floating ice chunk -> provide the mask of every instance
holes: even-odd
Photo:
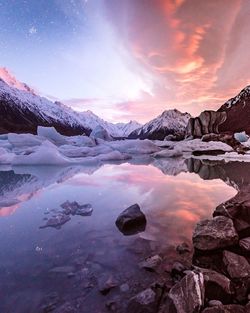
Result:
[[[242,142],[247,142],[249,138],[249,137],[244,130],[243,132],[235,133],[234,132],[234,137],[237,141]]]
[[[126,160],[131,158],[132,157],[126,154],[122,154],[121,152],[117,151],[113,151],[105,154],[102,154],[98,156],[98,159],[102,161],[109,161],[122,160]]]
[[[13,153],[8,152],[7,150],[1,147],[0,148],[0,164],[11,164],[15,156],[15,154]]]
[[[76,136],[66,137],[66,139],[67,143],[74,146],[78,146],[83,147],[81,146],[92,147],[96,145],[96,144],[94,139],[87,136],[82,135],[80,136]]]
[[[71,160],[64,156],[60,153],[55,145],[48,141],[46,141],[41,144],[33,153],[26,155],[16,155],[13,160],[12,164],[15,165],[33,165],[37,164],[44,165],[64,165],[72,162],[71,161]]]
[[[176,147],[175,148],[171,150],[167,150],[167,149],[161,151],[154,154],[153,157],[158,158],[170,158],[179,157],[183,155],[183,153],[180,148]]]
[[[113,151],[113,149],[109,147],[104,145],[100,145],[93,147],[79,147],[68,145],[64,145],[60,147],[59,146],[59,151],[64,155],[68,157],[76,158],[79,157],[90,157],[88,156],[94,157],[98,155],[103,154],[109,153]]]
[[[136,139],[138,140],[127,140],[115,141],[107,144],[115,150],[117,150],[123,153],[134,154],[149,154],[154,153],[160,151],[160,148],[153,143],[152,141],[145,139],[146,140],[142,140]]]
[[[11,145],[15,147],[24,147],[39,146],[45,139],[35,135],[31,134],[23,134],[9,133],[8,136],[8,140]]]
[[[67,142],[66,137],[57,132],[55,128],[53,127],[48,127],[38,126],[37,129],[37,135],[45,138],[56,144],[56,145],[60,145],[68,143]]]
[[[91,138],[95,138],[98,139],[96,138],[102,139],[106,141],[112,141],[113,139],[107,131],[108,130],[104,129],[101,125],[99,125],[95,127],[92,131],[90,135]]]

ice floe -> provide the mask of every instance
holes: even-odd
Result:
[[[223,159],[227,160],[232,159],[237,159],[246,161],[250,161],[250,154],[240,155],[235,152],[230,145],[217,141],[204,142],[200,139],[177,141],[152,141],[147,139],[143,140],[135,139],[115,140],[106,134],[104,130],[99,127],[94,131],[90,137],[84,135],[67,137],[60,134],[52,127],[39,127],[37,131],[38,135],[28,134],[16,134],[12,133],[0,136],[0,164],[8,164],[13,166],[30,165],[61,165],[65,166],[74,165],[86,165],[105,162],[121,161],[139,158],[146,156],[156,159],[160,159],[181,158],[185,159],[190,157],[216,159],[218,160]],[[243,143],[246,146],[250,146],[250,140]]]

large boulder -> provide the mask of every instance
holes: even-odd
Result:
[[[139,205],[138,204],[134,204],[122,212],[118,217],[116,221],[116,225],[121,232],[125,235],[131,235],[145,230],[146,224],[146,218],[144,214],[140,209]]]
[[[244,306],[233,304],[229,304],[231,305],[219,306],[208,308],[207,308],[201,312],[204,313],[249,313],[249,311]]]
[[[204,278],[202,273],[190,272],[179,282],[172,287],[169,292],[166,307],[165,312],[178,313],[199,313],[204,304],[204,291],[205,293],[204,284]]]
[[[235,228],[241,238],[250,236],[250,200],[249,187],[249,183],[243,181],[243,187],[241,186],[240,190],[235,197],[232,198],[216,207],[215,212],[214,210],[213,216],[224,216],[229,217],[233,220]]]
[[[233,223],[231,219],[223,216],[219,216],[212,219],[208,219],[200,221],[196,226],[194,231],[193,238],[193,243],[195,248],[199,250],[205,251],[209,251],[223,248],[227,247],[232,246],[238,243],[238,235],[235,230]]]
[[[228,304],[232,300],[233,292],[233,287],[231,282],[229,278],[222,274],[210,269],[197,268],[197,271],[198,270],[203,274],[205,283],[205,298],[208,300],[219,300],[224,304]]]
[[[232,279],[243,279],[245,278],[250,279],[250,265],[245,257],[226,250],[224,251],[223,252],[223,262],[226,268],[229,275]]]

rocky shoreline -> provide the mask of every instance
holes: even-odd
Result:
[[[140,293],[130,300],[127,312],[134,313],[139,312],[182,313],[250,313],[250,202],[249,187],[239,191],[235,197],[218,206],[215,210],[212,219],[203,220],[196,225],[193,235],[193,255],[190,263],[189,254],[188,252],[186,261],[190,265],[186,266],[181,263],[174,263],[169,273],[170,277],[167,278],[167,282],[157,286],[161,291],[150,288]],[[183,245],[176,250],[182,253],[182,248],[187,246]],[[167,273],[161,274],[166,277]]]

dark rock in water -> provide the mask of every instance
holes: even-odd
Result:
[[[231,302],[232,301],[233,293],[233,287],[231,281],[224,275],[217,272],[213,270],[200,268],[196,268],[203,274],[205,283],[205,298],[209,300],[218,300],[222,302],[223,304],[227,304]]]
[[[248,152],[249,148],[243,145],[238,141],[235,139],[233,133],[229,133],[217,134],[211,133],[213,134],[207,134],[202,137],[202,141],[206,142],[213,141],[219,141],[224,143],[230,146],[237,152],[241,154],[244,154],[247,150]]]
[[[45,225],[39,227],[42,228],[51,227],[58,228],[67,222],[71,219],[68,215],[62,214],[61,213],[59,214],[54,217],[49,218],[47,221]]]
[[[116,287],[117,285],[118,287],[118,281],[114,278],[112,274],[108,273],[103,273],[98,279],[98,288],[101,294],[106,295],[111,289]]]
[[[74,307],[68,302],[66,302],[66,303],[62,305],[54,310],[53,309],[53,313],[77,313],[77,309]]]
[[[56,273],[66,273],[66,274],[74,271],[74,267],[72,266],[58,266],[60,267],[55,267],[50,270],[49,272]]]
[[[188,244],[184,242],[183,243],[179,245],[176,247],[176,251],[180,254],[183,254],[191,252],[191,250]]]
[[[195,156],[208,155],[215,156],[225,154],[225,151],[223,150],[217,149],[213,149],[215,150],[196,150],[191,153]]]
[[[139,206],[138,204],[134,204],[122,212],[118,217],[116,221],[116,225],[121,232],[125,235],[130,235],[138,233],[144,231],[146,227],[146,218],[142,211],[141,211]]]
[[[202,313],[249,313],[245,307],[240,305],[233,304],[229,304],[231,305],[219,306],[215,307],[207,308],[202,311]]]
[[[180,313],[191,313],[200,312],[200,311],[204,304],[204,295],[205,291],[204,286],[204,278],[202,273],[196,273],[192,272],[187,275],[179,282],[173,286],[169,292],[165,310],[163,312]]]
[[[248,238],[241,239],[239,242],[239,245],[244,251],[249,252],[250,252],[250,237],[246,237]]]
[[[241,279],[248,278],[250,281],[250,265],[245,257],[236,254],[229,251],[223,251],[223,261],[229,275],[232,279]]]
[[[158,255],[154,255],[156,256],[149,257],[147,258],[143,261],[139,263],[139,266],[146,269],[150,271],[155,271],[161,263],[162,262],[162,258]]]
[[[157,304],[157,300],[156,293],[150,288],[147,289],[141,292],[134,297],[130,299],[128,305],[126,313],[154,313],[156,312]]]
[[[218,216],[210,220],[209,219],[199,222],[196,226],[193,236],[193,243],[195,248],[204,251],[209,251],[223,248],[227,247],[232,246],[238,243],[238,235],[235,230],[232,220],[226,217],[222,216]]]
[[[74,215],[89,216],[92,214],[93,210],[91,204],[87,204],[81,205],[75,201],[71,202],[67,201],[60,206],[63,208],[63,213],[69,215]]]

